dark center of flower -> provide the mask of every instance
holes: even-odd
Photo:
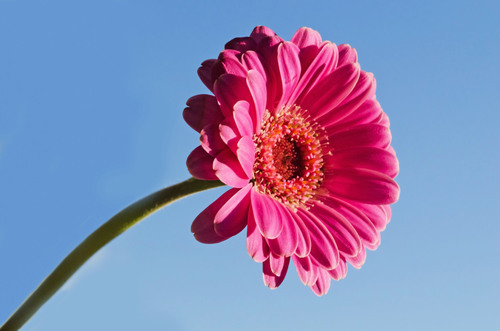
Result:
[[[289,180],[298,177],[302,174],[304,167],[303,156],[299,144],[295,141],[289,136],[285,135],[282,139],[278,141],[272,150],[274,165],[276,169],[276,172],[280,174],[285,180]]]
[[[256,158],[254,166],[254,185],[259,192],[269,195],[294,209],[300,206],[305,207],[305,202],[315,195],[323,180],[323,147],[328,143],[319,126],[313,122],[308,121],[304,111],[299,106],[292,106],[281,110],[272,115],[267,111],[259,134],[253,138],[256,145]]]

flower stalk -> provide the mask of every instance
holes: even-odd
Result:
[[[174,201],[192,194],[212,188],[223,186],[223,182],[211,180],[200,180],[193,178],[187,180],[153,193],[123,209],[91,234],[67,256],[21,305],[0,328],[0,331],[18,330],[35,314],[42,305],[50,299],[81,266],[100,249],[119,235],[146,217],[158,210]]]

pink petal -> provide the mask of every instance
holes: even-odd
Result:
[[[282,231],[283,227],[282,215],[276,207],[279,202],[264,194],[259,193],[253,189],[251,192],[251,206],[256,225],[263,236],[268,239],[273,239],[278,237]]]
[[[206,125],[201,131],[200,134],[200,143],[203,149],[210,155],[214,157],[222,151],[228,148],[227,146],[221,138],[219,132],[219,125],[217,124]]]
[[[218,154],[215,158],[213,165],[213,169],[214,169],[218,178],[224,183],[229,186],[239,188],[246,186],[249,182],[250,178],[246,174],[242,168],[237,158],[230,150],[226,149]]]
[[[222,237],[231,237],[237,234],[243,230],[247,223],[248,210],[250,202],[250,196],[249,192],[253,184],[249,184],[242,188],[231,197],[219,210],[215,216],[214,221],[214,228],[216,233]]]
[[[286,103],[293,92],[299,80],[301,73],[301,66],[299,56],[299,48],[294,44],[290,42],[284,42],[278,46],[277,58],[279,71],[281,80],[281,89],[282,87],[281,99],[277,106],[279,110],[282,105]]]
[[[374,123],[378,123],[379,120],[382,113],[382,109],[379,103],[374,99],[367,100],[354,111],[338,121],[330,122],[329,126],[331,126],[337,132],[343,131],[358,125]]]
[[[249,113],[252,117],[254,124],[254,132],[257,133],[260,131],[262,121],[266,109],[267,97],[267,90],[265,81],[262,75],[257,71],[252,69],[248,71],[247,78],[247,84],[253,100],[255,108],[253,112]]]
[[[250,105],[247,101],[241,100],[234,105],[234,110],[233,115],[236,126],[241,136],[253,136],[254,126],[252,119],[250,115]]]
[[[268,239],[267,241],[271,251],[278,256],[291,256],[295,251],[297,247],[298,243],[298,231],[297,226],[294,219],[290,214],[294,212],[288,211],[286,207],[276,204],[276,208],[280,209],[280,213],[282,216],[283,229],[278,237],[274,239]]]
[[[237,157],[243,170],[248,177],[251,178],[253,177],[253,168],[255,160],[255,145],[252,138],[248,136],[243,136],[239,141],[237,145]]]
[[[269,258],[269,262],[272,273],[277,276],[280,276],[283,270],[285,263],[286,258],[282,256],[278,256],[273,254],[270,254]]]
[[[359,64],[355,63],[356,64],[347,64],[341,67],[336,68],[333,72],[327,75],[316,84],[303,99],[300,104],[303,109],[308,109],[312,115],[316,118],[320,117],[324,114],[331,111],[349,95],[356,84],[360,74],[360,69]]]
[[[326,269],[332,269],[337,266],[339,259],[339,252],[335,240],[329,231],[321,221],[316,218],[314,214],[307,211],[299,210],[298,214],[304,223],[309,232],[311,240],[311,251],[309,256],[314,259],[315,262]]]
[[[215,216],[223,205],[235,194],[240,190],[238,189],[231,189],[226,192],[214,202],[211,204],[196,217],[192,224],[191,228],[191,232],[193,232],[195,238],[200,242],[209,244],[212,243],[217,243],[227,239],[228,237],[221,236],[215,232],[214,225],[214,220]]]
[[[184,109],[183,113],[183,117],[187,124],[191,126],[195,131],[200,132],[206,126],[212,124],[218,124],[223,120],[223,116],[221,111],[218,105],[215,97],[210,95],[195,95],[189,99],[186,103],[188,107]]]
[[[280,273],[280,276],[277,276],[272,272],[270,264],[270,259],[267,260],[263,262],[263,274],[264,284],[270,288],[270,289],[274,289],[280,286],[283,281],[286,275],[287,270],[289,265],[290,258],[288,257],[284,259],[284,264]]]
[[[213,169],[213,162],[214,158],[207,153],[205,151],[200,145],[191,152],[187,159],[186,163],[188,170],[192,176],[198,179],[207,180],[219,180],[215,173]]]
[[[384,149],[388,147],[391,141],[391,134],[389,129],[385,126],[377,124],[366,124],[354,127],[344,131],[333,134],[329,137],[329,147],[334,150],[362,147],[371,147]]]
[[[258,43],[267,37],[273,37],[277,36],[275,32],[269,28],[264,26],[256,26],[250,35],[250,37],[256,41]]]
[[[255,223],[252,209],[250,207],[249,212],[247,226],[247,240],[246,242],[247,246],[247,250],[250,256],[257,262],[263,262],[268,259],[270,253],[269,248],[265,240],[262,236]]]
[[[383,231],[388,223],[389,222],[389,218],[384,207],[379,205],[372,205],[356,202],[351,203],[366,216],[367,216],[378,231]]]
[[[373,170],[384,174],[392,178],[396,177],[399,171],[399,164],[396,156],[392,153],[384,149],[371,147],[359,147],[357,148],[347,149],[336,151],[334,150],[331,158],[334,163],[330,167],[337,169],[361,168]]]
[[[300,52],[299,56],[301,63],[302,73],[304,73],[319,52],[319,48],[322,42],[320,34],[316,31],[307,27],[303,27],[298,30],[294,35],[290,41],[294,43],[300,48]]]
[[[355,257],[351,257],[347,256],[345,258],[354,268],[359,269],[360,269],[365,262],[366,258],[366,250],[363,248]]]
[[[255,51],[248,51],[244,53],[243,52],[241,60],[242,64],[246,67],[247,71],[254,70],[256,70],[261,75],[265,82],[266,78],[266,72],[262,63],[262,59],[259,56]]]
[[[302,76],[294,92],[289,99],[292,104],[295,100],[299,100],[301,95],[307,95],[308,91],[321,79],[332,71],[337,66],[338,52],[336,45],[329,42],[322,43],[322,45],[318,54]]]
[[[245,52],[256,48],[256,44],[255,40],[249,37],[242,37],[238,38],[235,38],[225,44],[225,49],[232,49],[237,50],[241,52]]]
[[[223,74],[232,74],[241,77],[245,77],[247,71],[244,65],[242,64],[237,56],[240,55],[240,51],[230,50],[224,50],[219,54],[218,63],[214,66],[220,65],[222,70],[216,75],[217,77]],[[216,71],[215,66],[213,71]],[[214,75],[214,73],[211,74]]]
[[[379,122],[379,124],[383,125],[387,127],[391,126],[390,125],[390,122],[388,117],[386,113],[383,112],[381,116],[381,118]]]
[[[343,259],[341,259],[338,266],[334,269],[330,270],[327,271],[330,276],[335,280],[339,280],[345,278],[345,277],[347,273],[347,268],[346,261]]]
[[[246,83],[246,76],[242,77],[231,74],[223,74],[214,82],[214,93],[217,100],[219,102],[222,113],[227,117],[232,117],[233,108],[236,103],[241,100],[245,100],[251,102],[252,99]]]
[[[317,204],[309,210],[311,213],[318,217],[327,228],[334,239],[339,251],[345,255],[354,256],[358,254],[362,247],[362,244],[358,234],[352,225],[340,214],[329,206],[321,204]],[[326,268],[330,270],[334,268]]]
[[[342,44],[338,46],[339,55],[338,66],[341,66],[347,63],[353,63],[357,62],[357,53],[355,49],[353,48],[348,44]]]
[[[303,284],[307,286],[312,286],[317,281],[319,273],[318,272],[319,268],[314,266],[310,258],[308,257],[301,258],[293,254],[292,259],[296,268],[298,275]]]
[[[219,126],[219,134],[224,144],[228,146],[231,151],[236,154],[238,141],[241,137],[234,119],[232,117],[228,117],[223,120]]]
[[[311,250],[311,238],[309,234],[309,231],[300,217],[297,213],[289,213],[293,216],[298,229],[297,246],[295,253],[298,257],[305,257],[309,255]]]
[[[321,121],[326,124],[326,128],[336,129],[335,125],[340,121],[354,112],[361,105],[367,100],[373,97],[375,92],[376,87],[375,80],[372,74],[361,71],[359,78],[351,93],[333,110],[322,117]]]
[[[311,46],[314,46],[319,47],[322,41],[320,34],[316,31],[310,28],[306,27],[299,28],[290,41],[294,43],[301,49]]]
[[[395,181],[390,177],[381,173],[366,169],[335,169],[325,177],[324,183],[324,187],[330,190],[331,193],[343,198],[369,204],[391,204],[396,202],[399,197],[399,187]]]
[[[209,90],[213,92],[214,79],[212,77],[212,71],[213,67],[217,61],[216,59],[211,59],[204,61],[199,68],[197,72],[200,79],[203,83]]]
[[[358,209],[345,201],[331,197],[329,197],[324,200],[326,204],[337,212],[341,214],[352,225],[363,242],[366,242],[373,245],[380,241],[380,235],[376,228],[367,216]]]
[[[318,278],[316,282],[311,288],[313,291],[317,296],[321,296],[327,294],[330,287],[330,278],[328,273],[324,270],[320,269]]]

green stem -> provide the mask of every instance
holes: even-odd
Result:
[[[100,249],[116,237],[149,215],[172,202],[194,193],[225,185],[219,181],[206,181],[190,178],[184,182],[165,188],[150,195],[128,206],[110,219],[91,234],[66,257],[54,270],[22,304],[0,328],[1,331],[19,330],[37,311],[41,306],[53,296],[74,273],[92,256]]]

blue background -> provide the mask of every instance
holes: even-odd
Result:
[[[203,245],[194,240],[189,227],[195,216],[225,190],[216,189],[184,199],[155,214],[112,242],[95,256],[28,323],[24,330],[483,330],[498,328],[500,297],[499,143],[500,5],[495,1],[200,1],[0,1],[0,323],[4,321],[63,257],[97,227],[126,205],[158,189],[189,178],[184,159],[198,143],[198,135],[184,123],[181,114],[186,100],[194,94],[209,93],[195,73],[202,60],[215,57],[230,38],[248,35],[255,25],[267,25],[288,41],[300,26],[310,26],[335,43],[348,43],[357,49],[362,69],[373,72],[378,82],[377,97],[392,121],[393,144],[400,160],[401,200],[393,207],[393,219],[382,236],[382,247],[370,253],[362,270],[349,269],[347,279],[332,283],[329,295],[319,298],[301,284],[292,266],[282,287],[272,292],[262,284],[261,267],[247,255],[244,234],[217,245]]]

